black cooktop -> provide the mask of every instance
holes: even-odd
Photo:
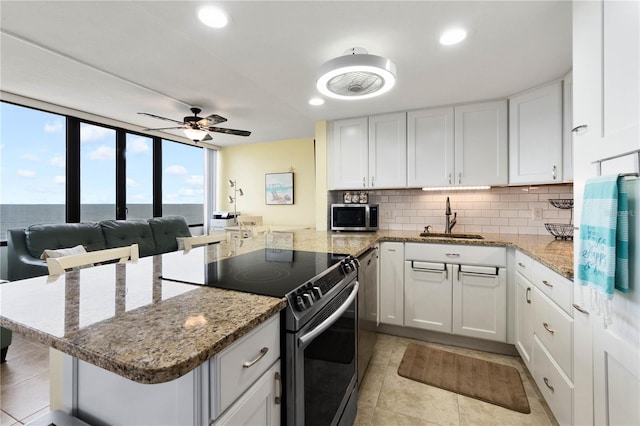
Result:
[[[275,297],[283,297],[316,276],[342,260],[347,255],[293,250],[264,249],[232,257],[196,267],[192,267],[163,271],[162,279],[240,291]]]

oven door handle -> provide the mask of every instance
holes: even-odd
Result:
[[[359,284],[356,280],[353,289],[349,296],[342,305],[325,320],[310,332],[302,336],[298,340],[298,348],[305,348],[314,338],[325,331],[335,323],[349,307],[356,297],[358,292]]]

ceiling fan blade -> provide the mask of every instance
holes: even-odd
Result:
[[[205,130],[216,132],[235,135],[240,136],[248,136],[252,133],[250,131],[225,128],[215,127],[209,127]]]
[[[183,129],[187,127],[183,125],[183,126],[172,127],[158,128],[148,128],[142,130],[144,131],[157,131],[162,130],[179,129]]]
[[[197,123],[200,127],[206,127],[224,122],[228,121],[227,120],[226,118],[216,114],[212,114],[199,120]]]
[[[145,115],[154,118],[169,121],[180,124],[183,124],[183,121],[180,121],[164,117],[148,113],[142,112],[138,112],[138,114],[143,115]]]

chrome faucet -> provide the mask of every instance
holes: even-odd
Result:
[[[457,215],[457,212],[454,212],[453,215],[454,216],[452,220],[450,218],[451,214],[452,214],[450,206],[450,202],[449,197],[447,197],[446,202],[446,209],[445,213],[446,217],[446,222],[445,233],[450,234],[457,221],[456,219]]]

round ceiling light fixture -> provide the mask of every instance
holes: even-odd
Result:
[[[318,89],[323,95],[333,98],[347,100],[366,99],[381,95],[389,91],[395,85],[396,77],[396,67],[390,60],[382,57],[368,54],[365,49],[356,47],[345,51],[344,55],[333,59],[322,65],[316,85]]]
[[[467,35],[467,33],[464,29],[460,28],[453,28],[444,32],[441,36],[439,40],[441,44],[446,46],[453,45],[459,43],[465,39]]]
[[[228,23],[228,18],[226,14],[222,11],[214,7],[205,7],[200,9],[198,13],[198,17],[202,23],[210,27],[215,28],[221,28],[225,27]]]

